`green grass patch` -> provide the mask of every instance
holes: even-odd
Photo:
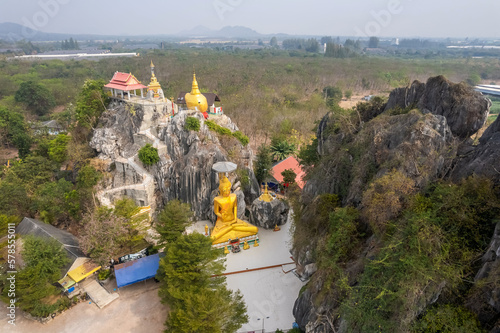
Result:
[[[231,132],[229,129],[221,126],[212,121],[208,120],[204,122],[210,130],[220,135],[225,135],[232,136],[239,140],[240,143],[244,146],[248,145],[249,141],[249,138],[240,131]]]

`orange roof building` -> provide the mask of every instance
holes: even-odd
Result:
[[[304,187],[305,183],[303,179],[305,173],[302,169],[298,161],[293,156],[289,156],[289,157],[273,166],[272,170],[273,172],[273,176],[278,182],[283,183],[283,177],[281,174],[284,170],[291,169],[295,172],[296,176],[295,180],[297,184],[301,189]]]
[[[131,95],[136,96],[136,90],[141,90],[141,97],[143,97],[143,90],[148,88],[140,82],[135,76],[130,73],[115,72],[114,76],[109,83],[103,87],[110,89],[112,93],[113,97],[118,97],[119,94],[123,100],[125,92],[128,96],[129,101]]]

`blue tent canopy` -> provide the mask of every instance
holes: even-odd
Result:
[[[159,254],[155,254],[150,256],[145,257],[132,261],[120,264],[115,266],[115,273],[117,285],[118,288],[138,282],[149,279],[154,277],[159,267]]]

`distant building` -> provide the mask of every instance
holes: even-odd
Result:
[[[65,130],[56,120],[48,120],[50,121],[46,121],[32,125],[32,129],[37,133],[41,133],[45,131],[52,135],[56,135],[66,131]]]

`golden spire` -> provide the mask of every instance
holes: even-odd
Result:
[[[155,67],[153,62],[151,59],[151,63],[150,67],[153,68]]]
[[[196,78],[195,72],[193,72],[193,81],[192,86],[191,95],[200,95],[201,93],[199,89],[199,87]]]
[[[270,195],[268,191],[268,186],[266,182],[264,193],[259,197],[260,202],[261,201],[270,202],[274,200],[274,198]]]

